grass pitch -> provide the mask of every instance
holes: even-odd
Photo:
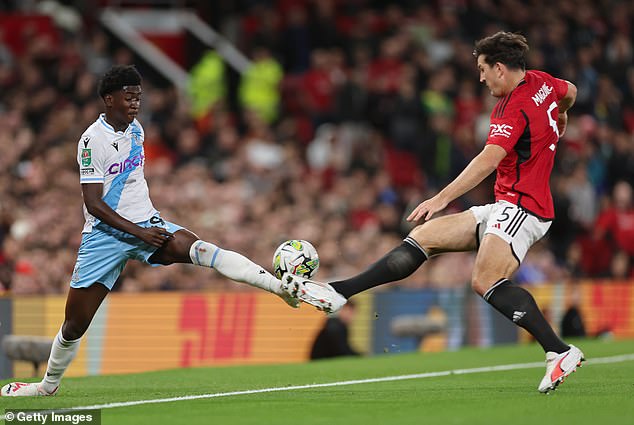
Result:
[[[344,424],[348,425],[385,424],[563,424],[588,425],[597,423],[613,425],[634,423],[634,355],[613,363],[600,363],[592,360],[634,353],[634,341],[611,342],[584,340],[578,342],[589,361],[554,392],[547,396],[537,392],[537,386],[544,373],[542,350],[536,345],[507,346],[488,349],[469,349],[448,353],[423,353],[386,355],[369,358],[352,358],[291,365],[204,368],[174,370],[141,374],[65,379],[58,396],[49,398],[0,398],[0,415],[7,409],[53,409],[86,406],[102,406],[102,424],[226,424],[230,425],[255,424]],[[516,364],[511,370],[484,371],[474,369]],[[197,399],[173,399],[197,395],[205,395]],[[119,402],[140,402],[135,405],[120,406]],[[373,378],[398,377],[393,380],[377,381]],[[460,368],[468,373],[455,373]]]

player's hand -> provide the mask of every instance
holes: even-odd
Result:
[[[136,236],[143,241],[148,244],[159,248],[163,246],[165,243],[174,238],[174,235],[168,231],[164,228],[158,227],[149,227],[147,228],[141,228]]]
[[[567,112],[563,112],[558,114],[557,125],[560,139],[563,136],[566,130],[568,118]]]
[[[407,221],[419,221],[422,217],[426,221],[432,218],[434,214],[442,210],[449,204],[437,195],[427,200],[426,200],[418,205],[407,218]]]

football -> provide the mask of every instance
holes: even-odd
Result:
[[[276,277],[280,280],[284,273],[288,272],[302,277],[309,278],[315,275],[319,267],[319,258],[316,250],[311,243],[304,240],[289,240],[284,242],[276,249],[273,259],[273,270]]]

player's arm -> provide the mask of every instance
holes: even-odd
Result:
[[[169,232],[164,228],[156,227],[143,228],[128,220],[118,214],[107,204],[102,200],[103,184],[99,183],[83,183],[81,186],[85,205],[89,213],[104,223],[112,227],[130,234],[153,246],[162,247],[164,243],[173,238],[173,234]]]
[[[427,220],[431,218],[435,213],[442,210],[452,201],[475,187],[496,169],[498,165],[507,154],[506,150],[500,146],[492,144],[487,144],[481,153],[477,155],[461,173],[461,174],[435,196],[418,205],[408,217],[407,221],[416,221],[423,217]]]
[[[566,129],[568,118],[567,112],[573,105],[576,99],[577,93],[577,89],[575,85],[568,81],[564,81],[567,85],[567,91],[565,95],[559,100],[558,105],[559,112],[558,117],[557,124],[560,138],[564,135]]]

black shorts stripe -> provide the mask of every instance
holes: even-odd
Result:
[[[504,231],[505,233],[510,234],[510,230],[513,226],[516,221],[520,215],[522,211],[519,209],[517,209],[515,214],[509,223],[506,227]]]
[[[526,213],[522,211],[522,214],[518,219],[515,224],[511,227],[507,233],[511,236],[515,236],[514,235],[517,231],[523,222],[526,217]]]
[[[526,219],[527,219],[528,215],[527,213],[524,213],[524,215],[520,222],[518,224],[514,231],[511,235],[512,237],[516,237],[515,236],[521,228],[521,227]]]

